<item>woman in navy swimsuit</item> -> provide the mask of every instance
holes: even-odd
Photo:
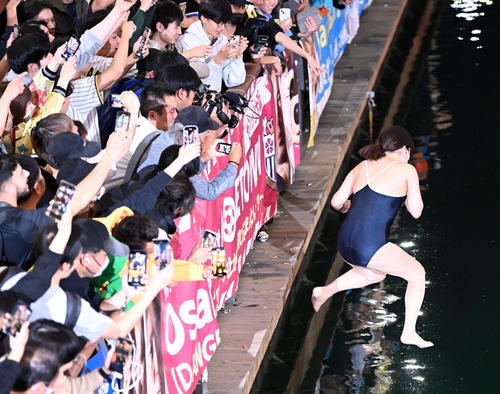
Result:
[[[408,163],[413,142],[408,132],[402,127],[394,126],[382,132],[375,144],[364,147],[359,152],[366,160],[362,162],[349,173],[340,188],[334,195],[331,202],[333,208],[348,215],[341,227],[338,238],[338,247],[340,255],[353,268],[325,287],[314,287],[312,298],[313,307],[317,311],[326,300],[337,292],[349,289],[362,287],[383,280],[387,274],[401,277],[408,282],[405,297],[405,321],[401,338],[401,342],[418,346],[422,348],[433,346],[432,342],[423,340],[416,332],[416,323],[425,292],[425,271],[421,264],[397,245],[387,241],[391,225],[402,203],[414,218],[420,217],[423,207],[417,172],[413,166]],[[352,194],[352,204],[349,198]]]

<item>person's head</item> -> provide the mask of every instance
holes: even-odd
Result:
[[[13,388],[18,391],[24,391],[46,393],[47,388],[53,389],[56,393],[64,379],[62,375],[71,365],[71,363],[83,348],[86,341],[75,335],[73,331],[62,324],[46,319],[42,319],[31,323],[29,329],[29,336],[21,363],[21,373]]]
[[[155,38],[165,44],[175,44],[182,33],[180,25],[183,19],[183,15],[179,6],[170,0],[165,0],[158,3],[155,12],[155,16],[152,25],[152,30],[155,34]]]
[[[153,239],[158,238],[158,224],[150,218],[143,216],[136,215],[134,216],[129,216],[125,218],[113,228],[112,234],[117,240],[127,245],[132,250],[142,250],[149,254],[154,252],[153,243]]]
[[[246,8],[247,0],[229,0],[230,6],[231,6],[231,10],[233,14],[242,14],[244,13]]]
[[[225,24],[229,22],[231,18],[231,7],[228,0],[202,0],[200,4],[199,15],[204,31],[210,39],[221,36],[225,28]]]
[[[46,35],[48,35],[49,31],[44,21],[30,21],[29,22],[25,22],[20,24],[18,34],[20,36],[24,34],[31,33],[42,33]],[[49,40],[50,42],[50,36],[49,38],[48,36]]]
[[[198,131],[200,136],[200,140],[203,140],[204,136],[210,133],[206,133],[212,130],[216,130],[219,128],[219,124],[209,117],[211,116],[201,107],[192,105],[192,106],[187,107],[180,110],[175,122],[181,124],[183,127],[189,125],[194,125],[198,127]]]
[[[278,0],[254,0],[254,4],[263,11],[269,14],[271,14],[274,9],[277,5],[278,4]]]
[[[109,38],[99,51],[97,55],[111,57],[115,54],[120,42],[121,27],[110,35]],[[91,29],[104,20],[109,13],[111,9],[106,9],[102,10],[99,10],[93,13],[86,19],[85,23],[81,26],[80,30],[80,34],[82,34],[87,30]]]
[[[174,219],[174,218],[181,217],[190,213],[194,206],[196,196],[196,192],[188,177],[182,175],[177,175],[161,192],[156,204],[156,208],[163,216],[167,215]]]
[[[388,152],[394,152],[404,148],[410,151],[414,146],[413,140],[410,134],[402,126],[393,126],[381,132],[376,143],[364,147],[360,149],[359,154],[364,158],[370,160],[376,160],[384,156]]]
[[[158,83],[150,83],[141,93],[140,104],[140,109],[142,116],[146,117],[158,130],[167,130],[174,121],[177,116],[177,101],[174,95],[167,95],[163,86]]]
[[[70,159],[90,158],[96,156],[100,151],[100,146],[94,142],[86,141],[81,138],[79,134],[70,131],[59,133],[53,136],[47,146],[47,163],[55,169],[60,169],[64,162]]]
[[[38,121],[31,134],[31,142],[34,150],[38,157],[47,162],[49,159],[47,151],[48,146],[52,138],[57,134],[65,132],[77,132],[75,125],[71,118],[65,114],[61,113],[56,113],[47,116]]]
[[[24,155],[15,155],[17,161],[21,166],[25,170],[29,172],[27,181],[28,189],[25,193],[21,193],[17,198],[18,206],[26,202],[31,199],[34,199],[35,206],[41,198],[45,192],[45,180],[42,175],[41,170],[37,163],[35,159],[30,156]]]
[[[181,145],[174,144],[167,147],[162,153],[159,159],[156,170],[159,172],[165,170],[178,156]],[[182,167],[177,174],[180,175],[184,175],[189,178],[195,175],[199,172],[200,164],[200,159],[201,158],[197,157]]]
[[[19,301],[19,299],[12,290],[6,291],[0,291],[0,337],[3,327],[4,329],[4,324],[8,323],[8,319],[4,319],[7,313],[11,315],[14,309]],[[8,274],[7,273],[7,267],[0,267],[0,281],[6,280],[4,275]]]
[[[15,156],[11,155],[0,155],[0,194],[13,197],[17,200],[17,196],[24,194],[28,191],[28,183],[27,183],[29,172],[23,169],[18,163]]]
[[[18,36],[12,43],[7,50],[7,55],[9,66],[15,73],[19,74],[28,71],[28,77],[33,78],[37,72],[48,64],[52,57],[49,52],[50,50],[50,43],[46,34],[41,32],[39,33],[29,33]]]
[[[22,92],[15,97],[11,102],[9,107],[10,115],[8,118],[8,123],[5,128],[8,130],[12,127],[30,119],[36,107],[37,97],[36,93],[31,92],[27,86],[25,86]],[[7,80],[0,82],[0,96],[4,92],[8,84]]]
[[[159,50],[154,48],[150,48],[148,56],[137,61],[136,65],[138,71],[138,75],[140,74],[142,78],[147,78],[152,79],[155,75],[155,70],[161,62],[163,52]]]
[[[174,96],[177,102],[177,108],[179,111],[187,107],[192,105],[195,95],[195,94],[202,82],[194,70],[188,65],[179,64],[159,69],[159,73],[155,75],[155,79],[162,85],[165,90],[166,94]]]
[[[27,21],[36,21],[43,22],[47,27],[50,34],[53,35],[55,34],[56,26],[56,21],[52,10],[52,6],[49,2],[42,0],[38,0],[34,1],[24,2],[23,12],[24,20]]]

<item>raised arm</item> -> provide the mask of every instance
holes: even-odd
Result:
[[[405,202],[405,205],[410,214],[416,219],[420,217],[423,209],[423,201],[421,195],[418,174],[414,166],[408,163],[407,172],[408,172],[407,179],[407,198]]]
[[[124,0],[117,0],[114,7],[106,17],[102,21],[92,28],[91,27],[90,32],[103,42],[106,42],[122,21],[124,19],[125,15],[134,3]]]

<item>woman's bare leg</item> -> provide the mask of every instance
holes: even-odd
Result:
[[[385,278],[385,274],[372,269],[357,266],[353,266],[353,268],[339,277],[328,285],[323,287],[317,287],[313,289],[312,302],[314,310],[318,311],[325,301],[336,293],[344,290],[363,287],[373,283],[380,282]]]
[[[433,346],[433,343],[422,339],[416,332],[416,324],[418,316],[423,300],[425,292],[425,271],[421,264],[415,259],[398,246],[392,243],[387,243],[377,251],[366,267],[384,272],[388,274],[400,277],[404,279],[408,282],[405,296],[405,319],[401,342],[407,344],[412,344],[423,348]]]

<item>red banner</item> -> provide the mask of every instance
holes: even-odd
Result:
[[[240,120],[238,127],[232,130],[228,139],[242,143],[243,155],[234,186],[227,190],[214,201],[197,200],[193,212],[177,221],[178,229],[172,244],[176,258],[185,259],[198,241],[203,231],[207,229],[217,233],[217,245],[225,247],[227,259],[227,276],[221,279],[181,283],[161,294],[161,336],[157,332],[152,335],[150,327],[158,329],[159,325],[144,320],[141,334],[150,336],[143,341],[150,342],[153,337],[161,337],[161,359],[156,364],[155,373],[149,373],[147,366],[140,387],[146,392],[188,393],[192,392],[220,341],[216,315],[227,299],[236,293],[240,271],[261,226],[275,214],[278,194],[276,188],[276,145],[275,134],[276,116],[272,85],[268,77],[264,76],[254,82],[247,93],[250,105],[257,115],[249,111]],[[213,179],[227,164],[227,158],[220,158],[208,164],[203,173],[207,180]],[[144,349],[144,354],[159,357],[155,349]],[[150,320],[155,317],[148,313],[144,319]]]

